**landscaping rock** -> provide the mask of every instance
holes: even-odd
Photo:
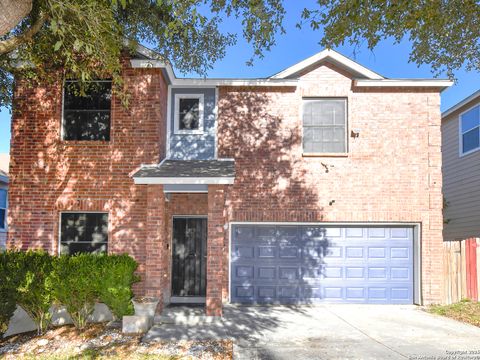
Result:
[[[46,339],[40,339],[37,343],[37,345],[42,347],[47,345],[49,341]]]
[[[131,316],[123,316],[122,333],[130,333],[134,334],[145,333],[150,329],[153,324],[152,318],[148,316],[140,316],[135,315]]]

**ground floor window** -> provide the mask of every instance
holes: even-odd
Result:
[[[0,189],[0,230],[5,230],[7,222],[6,223],[7,207],[7,190],[5,189]]]
[[[67,213],[61,213],[60,222],[60,254],[89,253],[106,253],[108,244],[108,213],[93,213],[69,212]]]

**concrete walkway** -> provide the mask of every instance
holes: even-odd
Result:
[[[480,328],[461,323],[447,318],[431,315],[414,306],[366,305],[323,305],[308,307],[241,307],[229,306],[225,308],[223,319],[209,323],[199,320],[199,316],[185,317],[175,324],[156,324],[145,336],[146,341],[190,339],[232,338],[235,344],[234,351],[234,359],[413,359],[421,359],[427,356],[438,356],[446,358],[456,351],[479,351],[475,354],[480,360]],[[469,357],[451,356],[450,358],[466,359]]]

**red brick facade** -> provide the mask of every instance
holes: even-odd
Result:
[[[124,73],[125,84],[131,96],[129,109],[125,109],[117,98],[112,100],[111,141],[62,141],[60,136],[62,104],[61,84],[48,86],[28,87],[20,81],[16,85],[12,124],[11,157],[10,169],[11,183],[9,195],[9,247],[30,248],[42,248],[52,253],[58,253],[59,215],[61,211],[100,211],[109,213],[109,252],[127,252],[136,258],[140,265],[139,272],[144,278],[147,231],[147,187],[134,185],[130,174],[143,163],[155,163],[165,157],[165,120],[167,104],[167,86],[160,69],[137,69],[125,68]],[[137,290],[144,292],[144,282]]]
[[[283,222],[408,222],[421,224],[422,272],[422,294],[424,303],[440,302],[442,298],[442,213],[440,127],[441,121],[439,92],[431,89],[356,89],[352,85],[352,76],[333,66],[328,65],[314,69],[302,76],[298,86],[281,88],[220,87],[218,136],[219,140],[219,157],[235,158],[237,171],[235,183],[227,195],[228,221]],[[348,115],[348,156],[302,157],[302,126],[301,109],[302,97],[343,97],[347,99]],[[228,267],[225,271],[224,287],[228,292]],[[358,138],[351,137],[351,131],[358,132]]]
[[[172,215],[208,215],[207,312],[212,315],[221,315],[221,302],[228,300],[228,223],[232,221],[307,222],[405,222],[421,224],[422,254],[422,289],[424,303],[440,302],[442,277],[442,216],[439,91],[429,89],[356,89],[352,84],[352,76],[335,66],[325,65],[305,73],[296,87],[220,87],[218,103],[218,157],[236,158],[236,177],[234,186],[210,185],[208,194],[174,194],[165,198],[162,185],[135,185],[130,175],[142,164],[158,163],[165,156],[167,85],[160,69],[125,69],[125,82],[131,93],[130,108],[125,110],[115,98],[112,107],[111,142],[64,142],[60,140],[61,102],[61,85],[29,88],[19,82],[16,87],[12,128],[9,209],[9,247],[43,248],[53,253],[58,253],[58,220],[60,211],[104,211],[109,213],[109,252],[129,252],[138,260],[143,281],[137,288],[136,292],[160,296],[166,303],[170,298]],[[339,157],[302,157],[301,97],[345,97],[348,103],[348,155]],[[358,133],[358,137],[350,137],[351,130]]]

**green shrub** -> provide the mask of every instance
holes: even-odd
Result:
[[[23,276],[23,270],[21,264],[18,260],[22,253],[15,251],[6,251],[4,252],[0,252],[0,339],[6,331],[7,331],[10,319],[15,311],[17,298],[18,295],[17,290],[19,284]]]
[[[132,287],[134,283],[139,281],[139,277],[134,273],[138,266],[137,262],[127,254],[121,255],[113,255],[103,256],[100,260],[101,265],[100,267],[101,271],[100,278],[99,295],[100,301],[106,304],[110,308],[115,319],[120,319],[125,315],[133,314],[133,307],[131,301],[133,296]]]
[[[138,265],[135,260],[126,254],[122,255],[105,255],[87,254],[52,256],[43,251],[7,251],[0,253],[0,337],[6,332],[10,320],[16,308],[17,304],[25,310],[36,324],[39,335],[47,329],[51,321],[51,314],[49,310],[53,302],[64,306],[70,315],[75,326],[80,329],[84,328],[88,318],[93,312],[96,301],[102,301],[109,307],[116,319],[120,319],[123,315],[132,314],[131,298],[133,297],[132,285],[140,279],[135,274]]]
[[[78,254],[73,256],[65,255],[60,256],[54,263],[52,278],[52,287],[54,298],[58,303],[64,305],[69,313],[76,328],[83,329],[87,322],[88,317],[93,313],[95,304],[98,299],[101,272],[100,269],[100,264],[102,256],[93,254]]]
[[[19,265],[22,269],[22,277],[17,290],[18,292],[17,304],[21,306],[28,314],[36,324],[38,334],[42,334],[48,327],[51,321],[51,314],[49,310],[52,303],[51,277],[53,268],[53,263],[56,258],[43,251],[29,251],[22,253],[18,253],[18,257]]]

